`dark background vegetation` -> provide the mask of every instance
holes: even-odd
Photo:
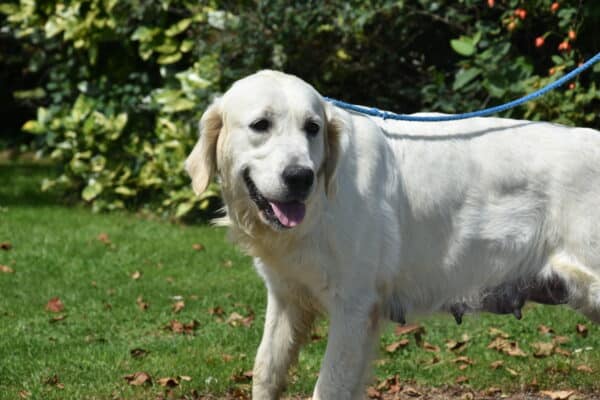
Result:
[[[197,122],[207,104],[237,79],[263,68],[279,69],[302,77],[327,96],[401,112],[429,111],[464,112],[501,103],[533,91],[560,76],[600,50],[600,2],[575,0],[437,0],[306,1],[78,0],[68,2],[26,0],[0,3],[0,93],[1,109],[0,149],[15,154],[26,151],[53,161],[59,174],[44,181],[43,190],[56,190],[91,205],[96,211],[147,208],[166,217],[191,218],[209,209],[219,190],[215,185],[203,197],[194,197],[181,166],[197,135]],[[549,120],[566,124],[600,128],[600,68],[596,67],[565,87],[537,101],[503,114],[509,117]]]

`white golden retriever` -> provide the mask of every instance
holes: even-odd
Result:
[[[195,192],[202,193],[215,173],[219,175],[232,238],[254,257],[255,265],[269,290],[264,332],[254,366],[253,399],[277,399],[284,388],[287,371],[307,337],[316,314],[325,314],[331,319],[327,347],[313,399],[354,399],[364,397],[364,382],[380,326],[387,319],[403,323],[405,314],[443,310],[451,312],[459,323],[464,312],[483,311],[520,314],[521,305],[527,300],[550,304],[568,304],[600,323],[600,131],[544,123],[495,118],[478,118],[455,122],[429,123],[388,121],[347,112],[330,105],[308,84],[298,78],[275,71],[262,71],[237,82],[208,108],[201,120],[201,137],[186,162]]]

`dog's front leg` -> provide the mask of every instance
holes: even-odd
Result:
[[[356,303],[342,306],[330,312],[330,326],[326,352],[312,400],[348,400],[361,399],[365,398],[364,386],[374,348],[378,338],[380,321],[379,308],[376,304],[365,310],[357,308]]]
[[[283,300],[281,296],[269,290],[264,330],[263,335],[254,364],[252,396],[254,400],[278,399],[285,386],[289,367],[296,360],[300,347],[307,338],[314,320],[314,314],[288,299]]]

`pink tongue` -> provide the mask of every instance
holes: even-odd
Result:
[[[286,227],[293,227],[301,223],[305,215],[305,206],[303,203],[295,201],[289,202],[284,202],[268,201],[275,215],[281,224]]]

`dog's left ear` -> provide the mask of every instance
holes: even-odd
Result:
[[[336,189],[335,178],[342,148],[342,139],[344,131],[347,129],[347,123],[340,114],[340,112],[332,105],[326,102],[325,109],[327,121],[325,139],[325,146],[326,152],[324,168],[324,177],[326,193],[329,196],[334,196]]]
[[[217,168],[217,161],[216,150],[218,137],[223,126],[222,114],[221,110],[220,99],[216,99],[205,112],[202,117],[200,123],[200,135],[199,139],[185,162],[185,168],[192,179],[192,188],[196,194],[200,194],[206,190]]]

